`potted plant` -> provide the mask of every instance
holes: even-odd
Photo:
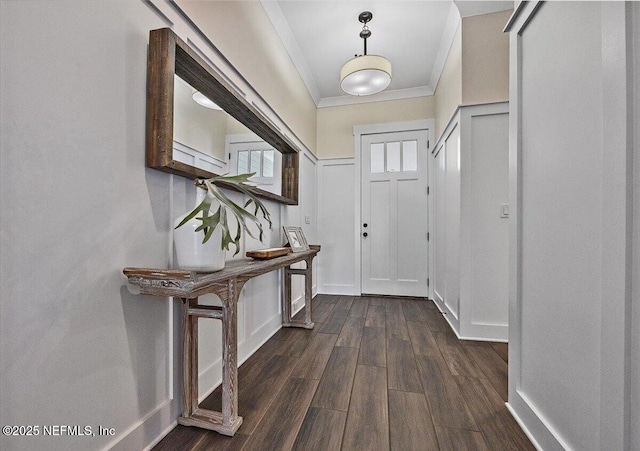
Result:
[[[257,238],[249,226],[253,224],[258,232],[258,239],[263,242],[264,234],[263,226],[258,216],[259,214],[272,226],[269,212],[264,205],[256,196],[251,187],[245,184],[255,173],[231,176],[217,176],[207,179],[198,179],[195,183],[198,188],[197,206],[190,212],[178,218],[175,223],[174,238],[179,267],[183,269],[202,271],[216,271],[224,268],[225,252],[230,250],[230,244],[235,246],[235,255],[239,252],[241,235],[243,231],[253,238]],[[220,188],[217,184],[234,188],[246,195],[248,199],[243,207],[231,200]],[[229,213],[237,219],[237,227],[234,235],[228,224]],[[254,208],[249,209],[252,203]]]

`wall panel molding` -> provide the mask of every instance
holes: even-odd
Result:
[[[354,177],[354,158],[343,158],[339,159],[318,160],[318,177],[317,181],[318,191],[318,239],[323,247],[317,258],[318,276],[318,293],[354,295],[359,293],[355,286],[356,276],[356,256],[354,252],[354,243],[353,226],[355,222],[354,204],[356,195]]]
[[[578,3],[571,9],[559,3],[523,2],[507,27],[510,34],[510,214],[510,252],[509,407],[542,449],[630,449],[631,308],[632,302],[631,280],[633,155],[632,145],[631,68],[632,51],[630,45],[631,3]],[[559,39],[547,35],[556,48],[551,52],[539,38],[557,27],[561,23],[565,34]],[[571,199],[571,214],[558,216],[559,205],[568,205],[566,199]],[[536,114],[555,102],[559,107],[547,117]],[[537,96],[546,79],[553,80],[547,92]],[[556,352],[549,355],[547,340],[559,344]],[[553,268],[567,267],[561,280]],[[584,229],[571,224],[583,224],[585,218],[593,218]],[[589,123],[588,144],[585,140],[584,123]],[[568,355],[560,367],[556,355]],[[547,257],[545,267],[539,260],[542,251]],[[573,78],[572,73],[585,73],[585,78]],[[567,391],[566,379],[576,380]],[[567,87],[561,80],[574,80]],[[544,292],[553,297],[542,300]],[[570,236],[562,230],[575,230]]]
[[[431,201],[434,219],[432,245],[434,258],[432,284],[434,301],[459,338],[471,340],[506,341],[508,336],[508,218],[499,218],[501,205],[508,202],[508,101],[458,107],[432,151]]]

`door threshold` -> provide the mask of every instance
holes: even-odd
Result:
[[[364,297],[373,297],[390,298],[394,298],[406,300],[428,301],[431,300],[427,297],[408,296],[400,295],[377,294],[365,293],[363,293],[359,296]]]

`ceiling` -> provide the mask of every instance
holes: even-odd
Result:
[[[318,107],[433,95],[461,16],[476,15],[513,8],[513,1],[452,1],[402,0],[368,1],[358,0],[340,1],[262,0],[262,4]],[[368,54],[382,55],[391,61],[393,76],[391,85],[382,93],[365,97],[346,96],[341,90],[339,75],[342,65],[357,54],[363,54],[363,41],[359,36],[362,26],[357,16],[364,11],[371,11],[374,17],[368,25],[373,35],[367,41]]]

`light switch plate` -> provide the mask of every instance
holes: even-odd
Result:
[[[509,218],[509,204],[501,204],[500,217],[503,218]]]
[[[310,224],[311,222],[311,216],[307,214],[306,216],[305,214],[305,224]]]

